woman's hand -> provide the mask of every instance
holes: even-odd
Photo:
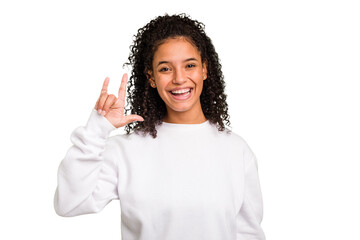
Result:
[[[103,115],[114,127],[118,128],[126,125],[132,122],[137,121],[145,121],[142,117],[138,115],[131,115],[125,116],[124,113],[125,99],[126,91],[126,87],[128,78],[127,74],[124,74],[121,83],[118,94],[118,99],[115,95],[107,93],[107,90],[109,82],[108,76],[104,81],[101,92],[100,96],[97,101],[95,106],[95,110],[97,110],[99,114]]]

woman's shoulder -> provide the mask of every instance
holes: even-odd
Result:
[[[115,134],[111,136],[108,138],[108,142],[109,144],[114,143],[118,145],[120,144],[122,145],[126,145],[133,144],[138,145],[144,143],[148,141],[151,141],[152,137],[148,134],[145,134],[141,132],[135,132],[133,131],[129,133],[121,133]]]
[[[228,139],[230,141],[232,141],[239,144],[246,144],[246,142],[242,136],[236,132],[235,132],[230,128],[226,126],[225,125],[225,129],[221,131],[216,127],[218,126],[212,125],[214,133],[218,134],[220,137]]]
[[[238,133],[227,127],[226,127],[224,131],[219,131],[217,128],[216,130],[222,141],[226,141],[227,143],[233,147],[238,148],[239,150],[241,149],[247,152],[251,152],[251,150],[248,143],[241,134]]]

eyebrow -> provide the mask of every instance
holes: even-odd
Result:
[[[193,57],[191,58],[186,59],[182,62],[194,61],[198,61],[199,60]],[[159,61],[157,65],[158,66],[162,64],[171,63],[168,61]]]

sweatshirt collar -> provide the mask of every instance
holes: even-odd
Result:
[[[201,129],[205,127],[210,125],[210,124],[209,120],[205,120],[207,121],[201,123],[195,124],[183,124],[175,123],[161,122],[163,123],[158,126],[161,128],[162,128],[174,130],[192,130]]]

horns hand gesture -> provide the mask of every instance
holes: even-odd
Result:
[[[105,78],[100,95],[97,101],[95,106],[95,110],[97,110],[99,114],[103,115],[111,124],[117,128],[124,126],[132,122],[137,121],[145,121],[141,116],[135,114],[126,116],[124,114],[125,98],[126,92],[126,88],[128,77],[125,73],[122,78],[121,83],[118,94],[118,98],[112,94],[109,95],[107,92],[109,81],[109,77]]]

